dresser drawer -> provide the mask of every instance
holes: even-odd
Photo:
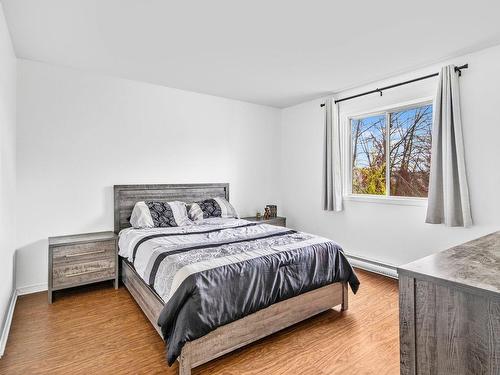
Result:
[[[116,271],[116,260],[113,256],[108,258],[89,262],[71,263],[54,265],[52,273],[53,278],[52,283],[53,289],[59,289],[65,287],[74,286],[102,280],[114,278]]]
[[[53,261],[54,266],[59,264],[88,262],[94,260],[110,258],[114,258],[116,253],[115,248],[115,241],[100,241],[102,242],[87,243],[64,246],[54,247],[52,251]]]

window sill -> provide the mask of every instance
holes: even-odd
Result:
[[[361,195],[352,194],[344,196],[344,201],[362,202],[367,203],[386,204],[397,205],[410,206],[427,207],[427,198],[420,198],[398,197],[391,197],[372,195]]]

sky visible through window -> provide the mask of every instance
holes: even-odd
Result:
[[[352,193],[357,194],[366,194],[417,197],[427,197],[430,168],[432,113],[432,105],[428,104],[389,113],[384,113],[351,120],[352,152]],[[389,168],[389,193],[387,189],[387,164]],[[387,156],[387,135],[389,133],[389,153]],[[389,117],[389,124],[385,123]]]

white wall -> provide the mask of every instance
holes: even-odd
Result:
[[[15,157],[16,115],[16,60],[4,16],[3,9],[0,2],[0,333],[2,328],[13,289],[13,280],[15,241],[15,218],[16,214],[15,195],[16,173]]]
[[[321,208],[321,189],[324,110],[318,106],[323,100],[315,100],[282,110],[116,78],[18,59],[17,200],[18,225],[17,234],[17,287],[22,288],[44,288],[47,277],[47,236],[113,229],[112,185],[130,183],[230,182],[231,198],[243,215],[252,214],[268,202],[277,202],[281,213],[286,215],[290,226],[329,237],[340,243],[348,253],[394,265],[399,265],[500,228],[500,196],[497,192],[500,181],[497,165],[500,160],[500,114],[498,110],[500,79],[500,46],[449,61],[458,64],[468,62],[470,67],[461,78],[465,144],[473,214],[475,225],[467,229],[424,224],[426,207],[407,206],[347,201],[343,213],[324,212]],[[383,97],[373,95],[341,104],[341,116],[434,95],[436,79],[431,79],[385,92]],[[340,97],[437,71],[442,63],[415,72],[341,93]]]
[[[474,227],[467,229],[424,224],[426,207],[406,206],[349,201],[345,202],[345,211],[340,213],[324,212],[321,208],[322,157],[324,109],[319,107],[323,100],[315,100],[284,109],[282,113],[281,166],[281,207],[290,226],[329,237],[340,243],[349,253],[388,264],[399,265],[495,230],[500,229],[500,167],[500,110],[500,46],[449,61],[458,65],[468,62],[470,68],[464,72],[460,79],[466,156]],[[342,103],[340,109],[342,117],[354,113],[434,95],[436,79],[430,79],[384,92],[383,96],[373,95]],[[379,87],[439,71],[440,64],[405,75],[375,83],[346,92],[339,93],[338,97],[343,97]],[[336,65],[332,61],[332,70]]]
[[[277,173],[279,158],[279,125],[280,113],[278,109],[132,81],[87,73],[77,70],[18,59],[18,128],[17,145],[18,223],[17,284],[19,288],[31,287],[42,288],[47,280],[47,236],[113,229],[113,213],[112,188],[113,184],[162,183],[229,182],[231,199],[242,215],[253,214],[268,203],[277,201]]]

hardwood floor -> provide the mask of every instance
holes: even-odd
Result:
[[[54,305],[47,305],[47,293],[40,293],[19,297],[4,357],[0,361],[0,374],[177,374],[177,364],[170,368],[165,363],[163,342],[124,287],[114,290],[111,282],[56,293]],[[336,310],[326,312],[193,370],[193,375],[264,374],[308,374],[315,375],[338,374],[399,374],[398,299],[397,281],[357,269],[362,284],[357,295],[350,294],[349,310],[342,313]]]

